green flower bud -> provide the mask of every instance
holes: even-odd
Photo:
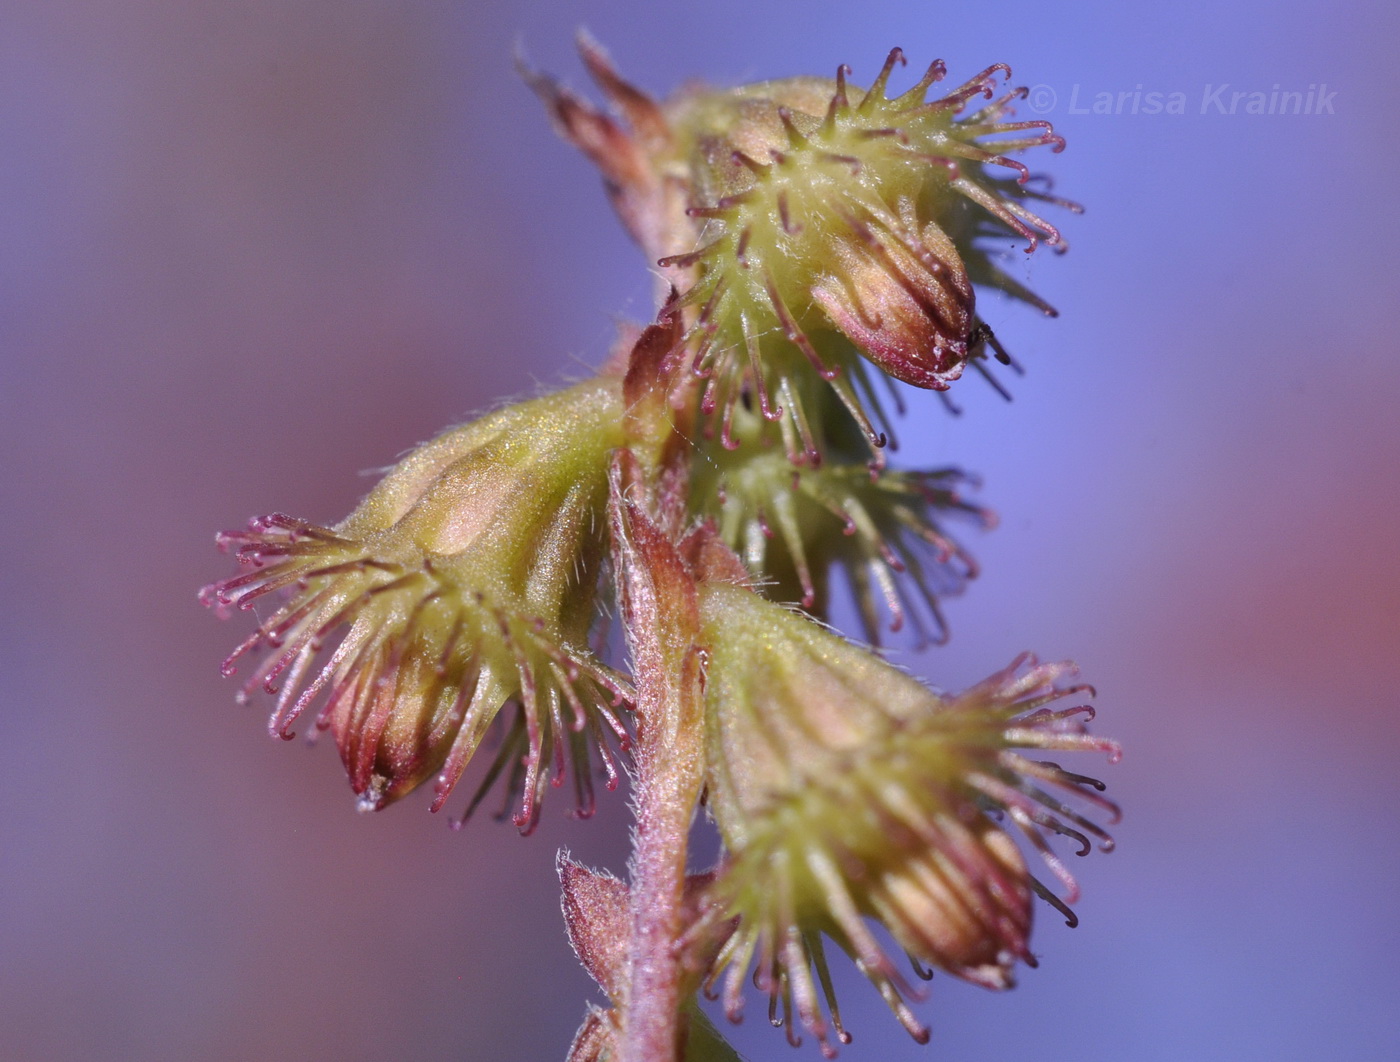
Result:
[[[534,825],[545,786],[562,782],[566,759],[573,760],[580,813],[591,811],[590,749],[601,754],[612,787],[616,779],[604,732],[626,739],[614,709],[629,696],[624,684],[585,650],[605,548],[606,453],[620,443],[620,380],[603,376],[552,395],[512,406],[446,433],[401,460],[346,520],[329,529],[276,514],[218,536],[220,548],[232,551],[246,571],[205,588],[201,596],[210,605],[248,610],[267,596],[284,590],[288,595],[223,665],[230,676],[240,655],[261,647],[267,652],[243,685],[243,698],[260,686],[277,697],[270,731],[289,739],[293,722],[323,694],[315,728],[332,730],[362,809],[380,809],[436,774],[434,811],[441,807],[503,706],[512,701],[519,707],[469,812],[500,772],[521,802],[513,820],[524,829]],[[325,642],[340,639],[320,673],[307,680]]]
[[[1076,899],[1075,885],[1044,834],[1068,835],[1087,853],[1091,836],[1111,848],[1107,833],[1055,793],[1059,790],[1117,816],[1097,782],[1022,755],[1024,749],[1105,751],[1117,759],[1117,745],[1084,732],[1089,707],[1055,710],[1045,706],[1086,688],[1061,686],[1069,665],[1037,665],[1028,657],[958,696],[939,696],[905,673],[801,615],[764,601],[743,587],[710,581],[702,586],[700,604],[708,660],[706,693],[709,804],[730,856],[717,885],[711,923],[739,919],[714,968],[712,983],[725,972],[725,1010],[737,1020],[747,971],[770,997],[772,1015],[790,1027],[794,1016],[831,1052],[825,1006],[838,1039],[846,1040],[832,992],[822,938],[829,938],[856,961],[916,1040],[928,1035],[907,1004],[915,994],[876,939],[867,920],[882,925],[922,972],[929,966],[992,989],[1010,986],[1015,962],[1035,963],[1029,945],[1032,893],[1043,895],[1073,921],[1069,908],[1031,875],[1008,829],[1023,835]]]

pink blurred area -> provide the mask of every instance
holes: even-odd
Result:
[[[920,1013],[935,1026],[932,1049],[910,1044],[855,973],[841,977],[852,1058],[1377,1060],[1400,1057],[1394,1018],[1400,731],[1400,430],[1394,268],[1400,216],[1385,200],[1397,100],[1392,9],[1311,4],[1002,6],[992,13],[877,0],[864,5],[719,2],[682,9],[594,3],[132,2],[12,4],[0,12],[0,483],[4,501],[3,723],[11,751],[0,834],[0,1054],[18,1060],[562,1058],[592,990],[564,942],[552,862],[558,847],[621,872],[626,857],[623,795],[588,824],[569,821],[558,800],[530,840],[484,817],[457,834],[413,799],[378,816],[356,816],[333,752],[269,741],[259,709],[235,707],[217,664],[246,630],[201,611],[194,590],[228,570],[211,535],[273,509],[333,522],[400,451],[497,400],[580,375],[603,358],[619,318],[650,314],[650,275],[609,216],[594,175],[550,131],[510,64],[513,45],[581,85],[568,38],[586,22],[641,85],[663,93],[691,75],[722,82],[855,67],[866,80],[893,43],[965,76],[998,59],[1058,92],[1052,117],[1071,150],[1040,160],[1090,212],[1067,222],[1073,253],[1014,263],[1064,314],[1056,323],[989,299],[984,312],[1029,369],[1009,406],[968,380],[960,419],[915,394],[902,459],[980,470],[1003,527],[972,544],[986,572],[950,610],[953,644],[907,663],[944,687],[973,682],[1026,648],[1078,659],[1101,692],[1099,728],[1123,738],[1129,754],[1104,772],[1127,811],[1117,853],[1078,865],[1087,893],[1074,934],[1041,911],[1041,966],[1005,997],[938,980]],[[1071,88],[1200,90],[1209,82],[1330,84],[1337,112],[1311,121],[1186,113],[1178,119],[1070,114]],[[754,1002],[735,1039],[749,1057],[817,1057],[811,1043],[792,1055]]]

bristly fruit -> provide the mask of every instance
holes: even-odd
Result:
[[[867,925],[869,919],[884,927],[921,972],[929,966],[989,988],[1008,988],[1016,962],[1035,963],[1029,947],[1032,896],[1039,893],[1068,917],[1078,890],[1045,834],[1069,837],[1087,854],[1094,837],[1106,851],[1112,843],[1101,827],[1065,800],[1065,794],[1115,818],[1118,810],[1100,795],[1102,783],[1023,755],[1021,750],[1102,751],[1117,759],[1116,743],[1087,735],[1088,706],[1054,710],[1047,705],[1088,688],[1063,685],[1069,665],[1038,665],[1027,657],[958,696],[943,696],[828,629],[728,581],[710,579],[699,588],[707,668],[707,746],[709,806],[730,854],[715,888],[711,925],[738,920],[710,974],[713,983],[725,972],[725,1010],[737,1020],[748,970],[771,1001],[771,1015],[795,1040],[794,1019],[811,1032],[831,1055],[830,1032],[845,1041],[822,943],[827,937],[856,961],[912,1036],[922,1041],[929,1035],[907,1005],[914,993]],[[1062,901],[1032,876],[1009,830],[1042,855],[1068,894]]]
[[[500,773],[520,802],[513,820],[525,830],[534,825],[545,788],[561,783],[567,760],[572,762],[580,814],[592,811],[591,757],[597,754],[616,783],[607,741],[628,739],[615,710],[631,697],[626,684],[591,656],[586,647],[605,544],[606,454],[620,439],[620,380],[602,377],[553,395],[505,408],[423,444],[398,463],[347,519],[330,529],[276,514],[217,536],[221,548],[232,551],[245,571],[206,587],[201,598],[211,606],[249,610],[267,595],[288,594],[223,666],[230,676],[241,655],[262,647],[266,655],[243,685],[244,697],[260,686],[278,699],[269,724],[272,733],[289,738],[294,721],[324,694],[315,726],[332,730],[362,809],[381,809],[436,774],[434,811],[441,807],[501,709],[513,700],[519,707],[471,808]],[[325,641],[339,637],[338,646],[316,676],[306,681]]]
[[[1013,107],[1026,89],[999,90],[1010,69],[997,63],[942,97],[928,98],[946,68],[936,60],[915,85],[897,96],[886,93],[890,75],[904,56],[895,48],[869,90],[853,89],[842,66],[834,80],[795,77],[727,90],[691,90],[659,105],[619,77],[596,45],[584,41],[583,58],[630,128],[625,128],[544,78],[531,77],[567,135],[602,165],[628,225],[682,293],[670,312],[683,313],[694,370],[702,379],[700,415],[730,446],[740,441],[730,425],[738,403],[753,403],[766,421],[780,422],[787,455],[796,463],[819,462],[824,443],[811,380],[825,380],[875,450],[886,442],[881,418],[866,409],[873,390],[858,353],[897,380],[941,392],[987,353],[1010,362],[975,309],[974,279],[1054,312],[995,265],[986,238],[1012,236],[1062,249],[1061,232],[1031,207],[1042,201],[1077,210],[1075,205],[1031,186],[1030,170],[1011,154],[1040,145],[1059,151],[1064,143],[1044,121],[1012,121]],[[682,200],[691,227],[674,217]],[[669,234],[671,246],[659,246],[655,233]]]

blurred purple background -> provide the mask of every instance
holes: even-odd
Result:
[[[1071,146],[1046,164],[1089,213],[1066,224],[1074,252],[1017,265],[1064,314],[1057,323],[989,298],[984,312],[1029,369],[1009,406],[968,380],[960,420],[916,395],[904,452],[981,471],[1004,526],[974,544],[986,573],[951,610],[953,645],[911,663],[936,683],[957,688],[1026,649],[1077,659],[1101,693],[1100,729],[1123,738],[1129,754],[1105,774],[1127,810],[1118,853],[1081,863],[1083,926],[1071,933],[1040,910],[1041,969],[1000,997],[940,978],[921,1012],[935,1027],[932,1048],[913,1046],[854,972],[843,978],[852,1060],[1394,1060],[1397,1056],[1400,702],[1400,365],[1395,352],[1399,215],[1385,182],[1397,169],[1397,9],[1384,3],[985,4],[716,2],[678,6],[548,2],[487,6],[409,0],[7,3],[0,12],[0,423],[6,619],[0,659],[10,795],[0,819],[0,1055],[18,1060],[561,1059],[592,989],[564,943],[552,867],[556,847],[621,870],[627,817],[619,794],[591,824],[570,823],[557,800],[528,842],[484,818],[455,835],[417,799],[375,817],[356,816],[333,752],[270,742],[260,709],[234,707],[216,664],[244,630],[203,613],[194,589],[227,571],[211,533],[275,508],[325,522],[340,518],[396,453],[490,402],[597,364],[620,316],[650,315],[649,279],[582,159],[556,140],[509,62],[517,37],[536,63],[583,85],[570,35],[586,23],[638,83],[661,94],[691,75],[723,83],[853,66],[866,81],[895,43],[919,66],[942,55],[956,78],[1006,60]],[[1238,90],[1335,91],[1330,115],[1201,114],[1207,84]],[[1183,115],[1079,114],[1096,93],[1184,92]],[[788,1050],[755,1003],[735,1039],[752,1058],[817,1058]]]

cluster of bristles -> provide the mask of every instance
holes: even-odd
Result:
[[[985,529],[995,525],[995,515],[962,496],[971,478],[955,468],[925,471],[879,470],[855,463],[831,463],[816,469],[796,469],[779,453],[760,453],[739,462],[701,469],[696,484],[698,495],[718,504],[715,515],[719,534],[763,580],[767,595],[821,615],[827,611],[832,570],[843,570],[860,616],[866,639],[878,647],[886,629],[895,634],[911,627],[915,649],[946,642],[949,633],[940,599],[959,593],[979,572],[977,561],[942,525],[947,516],[962,517]]]
[[[852,104],[843,65],[822,119],[780,104],[767,120],[781,125],[755,138],[759,159],[736,147],[727,158],[714,158],[686,213],[700,222],[698,248],[661,259],[662,267],[694,270],[696,280],[668,312],[693,314],[686,338],[694,372],[704,380],[700,407],[727,449],[740,445],[733,423],[736,405],[752,398],[764,420],[779,423],[786,452],[795,463],[818,463],[824,448],[812,376],[825,381],[874,451],[885,447],[890,425],[856,348],[897,379],[943,392],[970,360],[984,374],[987,351],[1007,365],[1009,357],[974,309],[970,270],[996,284],[997,272],[979,249],[959,255],[946,233],[963,215],[954,200],[961,198],[987,211],[977,222],[980,236],[1015,234],[1027,240],[1027,253],[1041,242],[1060,250],[1065,243],[1058,229],[1024,204],[1037,199],[1078,210],[1077,205],[1028,187],[1030,170],[1006,153],[1037,146],[1064,147],[1045,121],[1010,121],[1005,118],[1024,87],[995,96],[996,77],[1010,70],[995,64],[942,98],[928,101],[926,92],[946,74],[943,62],[934,62],[916,85],[892,99],[884,91],[902,52],[894,50],[871,88]],[[880,350],[889,323],[862,313],[861,279],[877,277],[901,289],[927,318],[927,352]],[[992,101],[969,116],[960,112],[978,96]],[[1008,167],[1016,177],[998,180],[984,166]]]
[[[252,520],[246,530],[220,532],[216,542],[249,570],[206,587],[201,598],[215,608],[249,611],[265,594],[295,589],[223,663],[222,674],[232,677],[240,657],[262,647],[266,655],[240,686],[240,702],[259,688],[276,699],[269,723],[270,733],[290,741],[295,723],[319,697],[322,701],[308,738],[333,727],[361,808],[374,811],[436,772],[431,810],[439,811],[463,776],[469,760],[507,700],[518,708],[458,825],[471,815],[495,781],[503,780],[508,801],[520,799],[511,820],[527,833],[537,822],[545,786],[559,787],[571,772],[576,790],[576,814],[586,818],[594,808],[592,756],[599,758],[609,790],[617,787],[619,774],[608,743],[626,748],[630,738],[616,710],[631,705],[630,687],[592,657],[549,639],[544,622],[490,601],[481,590],[466,590],[425,556],[416,565],[374,557],[360,543],[327,529],[277,513]],[[340,640],[318,673],[306,681],[328,640]],[[403,735],[387,734],[390,724],[411,729]]]

